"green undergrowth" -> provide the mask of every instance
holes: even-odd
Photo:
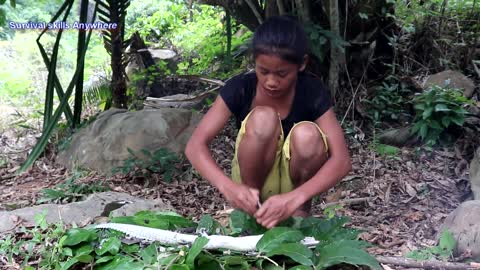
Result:
[[[24,231],[24,237],[16,237],[8,236],[0,240],[0,257],[7,258],[10,263],[14,261],[22,264],[23,269],[161,269],[206,269],[210,270],[239,269],[343,269],[348,265],[348,270],[357,265],[363,269],[382,269],[377,261],[364,250],[369,244],[358,239],[359,231],[344,226],[349,220],[345,217],[334,216],[330,218],[322,219],[312,217],[304,218],[291,218],[273,229],[267,230],[255,222],[254,218],[236,209],[230,216],[228,226],[223,226],[210,216],[206,215],[196,222],[172,212],[159,212],[141,211],[132,216],[111,218],[110,222],[132,224],[186,233],[199,235],[192,245],[165,246],[157,242],[148,242],[130,238],[115,230],[96,229],[92,226],[81,228],[75,227],[68,229],[59,224],[47,226],[44,217],[39,217],[35,228]],[[256,245],[256,252],[244,253],[227,250],[207,250],[203,248],[209,241],[204,234],[210,234],[237,236],[264,234]],[[320,242],[315,246],[309,249],[299,242],[307,236],[312,236]]]

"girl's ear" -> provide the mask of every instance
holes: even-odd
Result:
[[[299,71],[302,72],[304,71],[308,62],[309,58],[307,54],[305,54],[303,58],[303,62],[300,66]]]

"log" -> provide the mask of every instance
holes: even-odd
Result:
[[[428,260],[423,261],[419,261],[411,259],[400,257],[392,257],[376,256],[376,258],[380,263],[400,266],[414,268],[433,269],[456,270],[463,270],[480,269],[480,263],[473,262],[469,263],[462,263],[448,262]]]

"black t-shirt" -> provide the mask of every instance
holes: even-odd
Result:
[[[297,80],[294,99],[290,112],[286,118],[281,121],[285,137],[289,132],[294,124],[303,121],[314,121],[324,114],[331,106],[329,91],[325,88],[319,79],[306,74],[300,73]],[[257,81],[256,73],[247,73],[238,75],[229,80],[220,90],[220,95],[236,119],[237,128],[240,128],[241,123],[251,110],[252,101],[255,96]]]

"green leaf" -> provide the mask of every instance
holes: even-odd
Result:
[[[446,230],[444,230],[441,235],[439,241],[439,247],[442,249],[451,253],[454,249],[456,245],[456,241],[453,235],[450,231]]]
[[[140,248],[138,244],[134,244],[130,245],[122,245],[121,250],[122,248],[122,251],[129,254],[136,253],[140,250]]]
[[[206,233],[210,235],[215,234],[219,234],[223,232],[222,227],[222,226],[218,221],[214,220],[211,216],[207,215],[203,215],[200,220],[197,227],[196,231],[204,230]]]
[[[205,237],[197,237],[191,247],[186,257],[186,264],[192,269],[194,269],[194,265],[195,259],[200,253],[205,245],[208,243],[209,239]]]
[[[157,249],[155,244],[150,244],[147,248],[143,249],[140,253],[140,257],[141,256],[143,261],[146,265],[150,265],[154,263],[156,261],[157,255]]]
[[[276,255],[282,255],[286,256],[303,265],[312,266],[313,264],[311,258],[313,255],[312,251],[302,244],[300,243],[284,243],[272,248],[265,256],[270,257]]]
[[[278,245],[284,243],[292,243],[300,241],[304,239],[304,236],[301,231],[294,229],[286,227],[275,227],[275,228],[268,230],[257,243],[256,248],[259,252],[268,253],[273,248]]]
[[[96,268],[96,269],[101,270],[143,270],[144,266],[143,263],[139,262],[134,262],[133,259],[134,258],[117,255],[116,255],[114,259],[101,266],[97,267]]]
[[[10,0],[10,5],[14,8],[16,8],[16,1],[14,0]]]
[[[3,5],[6,1],[7,0],[0,0],[0,5]]]
[[[432,107],[428,107],[423,111],[422,115],[423,119],[428,119],[432,114],[434,108]]]
[[[435,107],[435,111],[437,112],[442,111],[446,112],[451,111],[448,107],[447,105],[443,104],[437,104]]]
[[[97,261],[96,259],[95,264],[105,263],[106,262],[110,261],[115,257],[113,256],[104,256],[100,257]]]
[[[309,266],[299,265],[297,266],[295,266],[288,269],[291,270],[310,270],[313,268]]]
[[[189,268],[187,265],[183,264],[174,264],[169,268],[167,269],[172,270],[191,270],[195,268]]]
[[[424,140],[427,136],[428,130],[428,127],[426,123],[422,123],[420,126],[419,136],[420,135]]]
[[[162,255],[158,257],[157,261],[160,266],[172,264],[170,263],[178,258],[178,255],[176,254],[166,255],[165,257],[165,254],[162,254]],[[161,257],[162,256],[164,257]]]
[[[257,220],[241,210],[235,209],[230,215],[229,221],[231,229],[233,234],[240,234],[246,232],[249,234],[261,234],[263,233],[267,230],[255,221]]]
[[[93,256],[86,254],[78,256],[74,257],[80,262],[84,263],[88,263],[93,262],[94,258]]]
[[[75,256],[89,255],[93,250],[92,244],[88,243],[84,245],[75,250]]]
[[[68,231],[67,232],[67,237],[63,243],[63,246],[73,246],[78,244],[82,242],[90,242],[93,240],[97,239],[98,237],[95,231],[79,228],[75,228]]]
[[[443,117],[441,120],[442,124],[444,127],[448,127],[450,125],[451,121],[450,117]]]
[[[121,242],[119,238],[115,237],[111,237],[102,241],[100,245],[100,248],[97,248],[95,251],[97,255],[102,255],[106,253],[111,253],[109,254],[114,255],[118,254],[119,250],[120,250]]]
[[[361,265],[369,266],[370,268],[375,269],[382,270],[382,268],[376,260],[375,258],[370,255],[366,252],[352,245],[352,241],[336,241],[338,242],[331,243],[320,248],[316,251],[319,253],[317,268],[322,269],[331,266],[343,263],[351,264],[356,266]]]
[[[453,117],[452,116],[451,121],[454,123],[459,126],[463,126],[464,122],[464,118],[460,116],[461,117],[457,116],[457,117]]]
[[[60,262],[61,268],[59,269],[63,270],[67,270],[69,269],[77,263],[80,261],[76,258],[71,258],[65,262]],[[25,270],[27,269],[26,267]]]

